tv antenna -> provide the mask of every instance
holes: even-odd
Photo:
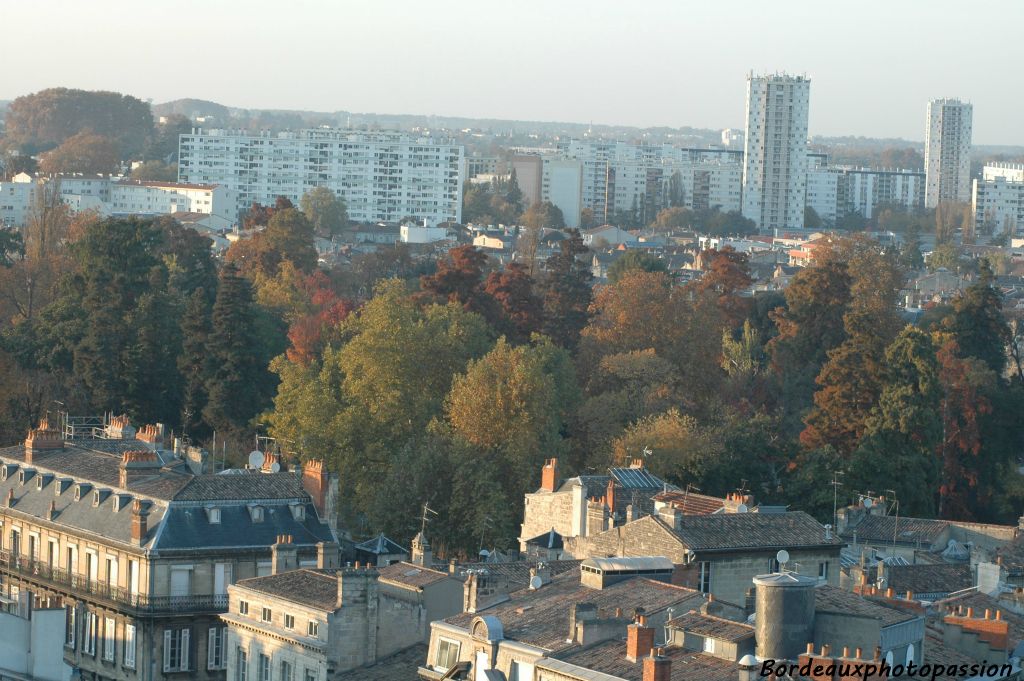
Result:
[[[421,535],[425,537],[425,531],[427,523],[431,521],[430,515],[436,516],[440,515],[428,506],[429,505],[425,502],[422,508],[422,513],[420,518],[421,522]]]
[[[844,474],[844,471],[836,470],[834,472],[833,479],[831,483],[834,489],[834,498],[833,521],[833,528],[838,528],[837,504],[838,498],[838,487],[842,486],[843,483],[839,482],[838,477]]]
[[[653,452],[649,446],[645,446],[642,451],[642,455],[646,458],[652,456]]]

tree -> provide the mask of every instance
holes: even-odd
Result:
[[[40,170],[45,173],[54,174],[66,173],[95,174],[111,174],[117,169],[120,157],[116,145],[111,139],[90,132],[81,132],[67,139],[55,149],[46,153],[41,157]]]
[[[24,242],[22,236],[17,230],[9,228],[0,228],[0,267],[9,268],[14,265],[15,260],[19,259],[24,256]]]
[[[178,158],[180,134],[188,134],[192,131],[193,123],[188,117],[181,114],[171,114],[166,117],[165,121],[157,125],[146,147],[143,155],[145,159],[158,161],[167,164],[174,165]]]
[[[206,383],[210,379],[212,371],[211,359],[207,352],[210,332],[210,304],[208,295],[204,289],[197,289],[188,297],[181,323],[181,333],[182,341],[181,352],[176,361],[182,384],[181,415],[180,421],[186,435],[205,437],[208,433],[202,418],[207,402],[207,390]]]
[[[471,244],[452,248],[447,258],[439,262],[436,273],[421,277],[420,284],[422,291],[440,301],[456,303],[468,311],[479,313],[487,319],[496,319],[495,301],[482,288],[484,269],[488,261],[488,255]]]
[[[205,386],[207,402],[203,410],[204,420],[215,430],[240,439],[251,427],[252,420],[267,405],[268,391],[273,383],[267,374],[266,348],[261,347],[251,285],[229,262],[222,269],[215,303],[212,311],[210,332],[206,352],[210,359],[211,372]]]
[[[5,113],[5,138],[9,146],[32,155],[61,145],[70,138],[80,133],[90,133],[107,138],[127,158],[138,157],[153,132],[153,117],[148,104],[134,97],[112,92],[94,92],[63,88],[54,88],[19,97],[12,102]]]
[[[178,169],[176,164],[169,164],[156,160],[153,160],[144,162],[132,169],[130,175],[133,180],[142,181],[153,181],[176,182],[178,174]]]
[[[490,272],[484,286],[484,293],[492,298],[501,309],[501,319],[497,320],[497,330],[507,336],[511,342],[518,344],[526,343],[533,334],[540,331],[543,320],[543,303],[533,290],[533,281],[522,264],[510,263],[502,272]]]
[[[994,285],[994,276],[987,261],[982,259],[978,278],[953,302],[953,314],[945,319],[942,326],[956,340],[961,356],[974,357],[982,361],[998,376],[1002,376],[1006,367],[1007,359],[1006,348],[1010,340],[1010,330],[1002,311],[1002,294]]]
[[[688,285],[689,289],[694,291],[699,295],[713,297],[731,329],[738,327],[749,311],[749,299],[742,296],[752,283],[748,265],[749,256],[727,246],[721,250],[709,249],[701,253],[702,268],[704,272],[701,278]]]
[[[951,243],[942,243],[935,248],[929,256],[927,263],[930,271],[934,271],[943,268],[955,273],[960,271],[961,263],[961,252],[959,247]]]
[[[895,485],[901,505],[901,511],[908,515],[927,516],[934,514],[939,475],[939,460],[936,454],[942,439],[943,426],[939,408],[942,395],[936,350],[929,336],[921,330],[907,326],[885,351],[884,384],[877,403],[865,423],[864,437],[852,456],[850,482],[864,489],[885,489],[885,485]]]
[[[629,250],[611,264],[607,273],[608,282],[615,285],[625,273],[636,270],[650,272],[667,273],[667,265],[664,261],[646,252],[638,250]]]
[[[662,210],[658,212],[652,225],[654,228],[667,231],[687,228],[693,220],[693,212],[681,206],[673,206]]]
[[[338,234],[349,224],[345,202],[332,191],[325,187],[316,187],[303,195],[300,201],[301,210],[312,224],[316,234],[326,237]]]
[[[548,258],[546,272],[540,283],[540,291],[543,304],[543,332],[559,346],[571,349],[578,343],[581,331],[586,326],[592,293],[590,285],[592,274],[588,266],[577,257],[587,251],[578,230],[569,230],[569,237],[559,242],[559,252]]]
[[[513,167],[509,177],[504,198],[505,202],[510,206],[513,211],[517,213],[522,212],[524,196],[519,185],[516,171]]]
[[[944,201],[939,203],[935,211],[935,223],[936,245],[946,244],[952,241],[957,230],[966,228],[971,224],[972,214],[969,204]]]
[[[805,207],[804,214],[804,229],[820,229],[823,225],[823,221],[815,209],[809,205]]]
[[[545,201],[546,202],[535,203],[523,214],[521,221],[525,226],[536,229],[550,228],[555,229],[563,229],[565,226],[564,218],[560,209],[552,203]]]
[[[282,263],[287,262],[303,273],[313,272],[317,264],[317,254],[314,244],[313,226],[303,213],[291,207],[273,210],[266,229],[247,240],[239,240],[229,248],[226,257],[227,261],[235,264],[239,271],[258,284],[265,280],[274,278],[280,270]]]

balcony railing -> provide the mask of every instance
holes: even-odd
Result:
[[[0,569],[37,583],[51,587],[79,598],[93,598],[111,603],[120,608],[142,614],[152,615],[227,611],[227,595],[156,596],[134,593],[124,588],[92,580],[83,575],[52,566],[26,555],[0,550]]]

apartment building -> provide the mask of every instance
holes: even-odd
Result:
[[[926,207],[933,208],[943,201],[967,203],[970,199],[970,162],[973,108],[971,104],[955,99],[937,99],[929,102],[927,106],[925,133]]]
[[[818,165],[809,169],[807,175],[806,205],[814,209],[826,223],[834,225],[836,221],[854,212],[870,220],[879,206],[899,206],[911,211],[923,208],[925,195],[925,172],[910,170],[882,170],[841,166]]]
[[[744,149],[743,194],[743,216],[755,222],[762,231],[803,227],[807,173],[806,145],[808,132],[809,98],[810,81],[807,77],[782,74],[759,76],[749,74],[747,80],[746,109],[746,132]]]
[[[297,563],[315,565],[320,554],[337,550],[335,530],[324,519],[331,515],[336,492],[321,463],[312,461],[299,473],[264,473],[248,471],[214,475],[201,472],[204,458],[198,450],[164,447],[162,427],[149,425],[137,431],[125,417],[103,419],[64,417],[59,424],[41,423],[23,443],[0,450],[0,594],[30,608],[63,608],[64,660],[80,670],[82,680],[176,679],[223,680],[227,664],[225,627],[218,617],[227,608],[227,587],[236,580],[271,573],[273,537],[286,533],[294,537]]]
[[[543,157],[540,194],[541,200],[555,205],[561,211],[567,228],[579,228],[582,208],[583,165],[579,160]]]
[[[350,219],[360,222],[400,221],[408,217],[427,219],[434,223],[461,221],[464,150],[462,146],[428,137],[417,137],[395,132],[361,132],[323,128],[287,132],[254,134],[236,130],[198,129],[179,138],[179,181],[189,183],[224,185],[237,193],[237,210],[245,210],[254,202],[271,205],[278,196],[285,196],[297,204],[303,194],[316,187],[327,187],[345,200]]]
[[[982,180],[975,179],[972,183],[971,203],[976,232],[984,225],[987,231],[997,234],[1017,235],[1024,226],[1024,164],[1000,163],[993,163],[983,166]]]

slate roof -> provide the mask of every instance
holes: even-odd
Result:
[[[899,610],[865,598],[857,594],[827,585],[823,585],[816,588],[815,593],[815,610],[874,619],[879,621],[883,627],[892,625],[915,619],[915,615],[910,612]]]
[[[354,669],[332,676],[333,681],[414,681],[418,680],[417,671],[418,667],[422,665],[427,655],[427,644],[418,644],[381,660],[371,666]]]
[[[920,564],[886,567],[885,572],[885,587],[892,587],[897,594],[904,594],[909,590],[919,597],[923,594],[949,594],[973,586],[974,581],[970,564],[957,563],[955,564]]]
[[[559,549],[564,547],[563,536],[552,528],[551,530],[526,541],[526,544],[539,546],[540,548],[551,549]]]
[[[904,517],[868,515],[856,526],[846,528],[842,536],[852,538],[855,531],[858,541],[864,541],[884,543],[891,543],[895,540],[897,544],[925,545],[935,543],[950,525],[947,521]]]
[[[173,499],[177,501],[206,501],[211,500],[234,501],[267,500],[302,500],[308,497],[296,473],[264,473],[252,472],[247,474],[233,475],[211,475],[193,476],[182,489],[175,494]]]
[[[355,550],[375,555],[409,554],[408,550],[402,547],[382,533],[375,537],[355,545]]]
[[[576,644],[566,642],[570,613],[574,604],[586,602],[596,606],[599,613],[611,614],[619,607],[626,616],[641,606],[647,613],[655,613],[669,607],[677,607],[685,603],[695,608],[704,602],[704,596],[694,590],[642,578],[628,579],[599,590],[581,585],[579,569],[555,576],[550,583],[537,590],[521,590],[510,594],[510,600],[484,610],[479,614],[497,617],[502,623],[505,638],[540,647],[550,651],[563,650]],[[462,613],[444,620],[450,624],[467,629],[476,614]]]
[[[1002,558],[1002,563],[1003,568],[1012,573],[1018,573],[1024,570],[1024,533],[1008,544],[1000,547],[996,549],[996,556]]]
[[[665,482],[650,473],[646,468],[630,467],[610,468],[610,475],[626,490],[661,490],[665,487]]]
[[[631,662],[625,657],[626,647],[625,641],[611,640],[599,644],[581,649],[577,648],[558,655],[558,660],[538,662],[538,666],[557,669],[560,661],[630,681],[643,681],[643,661]],[[738,678],[738,666],[730,661],[676,647],[663,648],[663,656],[671,660],[670,681],[733,681]]]
[[[277,536],[284,534],[291,535],[295,545],[300,546],[335,541],[329,526],[320,522],[313,504],[306,502],[303,520],[296,520],[288,505],[264,505],[262,522],[254,522],[246,504],[220,505],[221,522],[215,524],[208,521],[206,510],[202,506],[180,507],[172,504],[164,519],[164,525],[154,546],[158,550],[193,550],[197,547],[222,549],[252,547],[266,548],[274,544]]]
[[[967,669],[979,661],[945,644],[941,636],[928,632],[926,638],[923,653],[923,664],[940,665],[948,669],[965,665]],[[957,680],[971,678],[971,675],[955,673],[951,675],[947,673],[943,678]]]
[[[448,577],[447,573],[404,561],[392,564],[378,570],[380,581],[387,581],[414,588],[421,588],[440,581]]]
[[[461,580],[465,580],[468,570],[485,570],[491,575],[503,577],[509,584],[527,586],[530,579],[530,569],[537,566],[537,561],[512,561],[504,563],[491,563],[487,562],[465,563],[458,564],[454,576]],[[556,560],[554,561],[543,561],[549,570],[552,577],[571,571],[578,571],[581,560]]]
[[[321,610],[334,611],[337,601],[338,581],[335,570],[326,570],[306,568],[300,568],[274,575],[238,580],[237,585],[260,593]]]
[[[754,628],[748,625],[694,611],[668,621],[667,626],[673,627],[705,637],[728,641],[739,641],[754,636]]]
[[[844,543],[834,536],[826,540],[824,526],[803,511],[773,514],[748,513],[738,514],[720,514],[696,516],[683,515],[679,519],[679,528],[673,531],[693,551],[737,550],[748,549],[764,550],[782,548],[833,546],[839,547]]]

